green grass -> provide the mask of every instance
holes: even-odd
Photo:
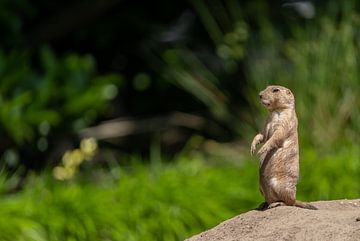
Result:
[[[60,182],[55,180],[49,174],[32,175],[23,190],[15,194],[1,194],[0,203],[0,240],[55,240],[180,240],[211,227],[226,219],[256,207],[262,200],[258,190],[258,161],[240,158],[234,164],[224,159],[223,163],[219,163],[219,156],[215,162],[210,157],[196,156],[179,156],[173,163],[152,165],[134,164],[126,168],[114,165],[109,171],[99,170],[84,174],[80,174],[71,182]],[[301,178],[298,188],[298,199],[305,200],[355,198],[360,195],[360,185],[354,178],[360,176],[359,150],[350,146],[327,154],[320,154],[309,148],[302,150],[301,157]],[[7,181],[2,177],[1,186],[6,187]]]
[[[360,152],[356,145],[348,145],[331,151],[326,153],[321,153],[309,148],[305,148],[300,158],[301,160],[301,178],[298,187],[299,199],[322,200],[343,199],[345,198],[350,199],[359,198],[360,194],[360,184],[357,179],[360,175]]]
[[[255,163],[247,164],[248,168],[241,168],[227,165],[223,166],[210,165],[199,158],[188,160],[180,157],[175,164],[168,164],[158,167],[146,166],[141,164],[135,165],[129,170],[118,167],[113,168],[114,178],[107,178],[105,173],[99,171],[88,176],[81,176],[70,182],[60,182],[45,174],[31,177],[24,190],[16,194],[10,195],[2,194],[0,205],[0,212],[2,216],[0,223],[0,240],[179,240],[210,227],[227,218],[256,206],[260,197],[258,193],[251,190],[257,188],[255,173],[256,169]]]

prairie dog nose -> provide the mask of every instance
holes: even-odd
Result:
[[[260,92],[259,96],[261,100],[262,98],[262,94]]]

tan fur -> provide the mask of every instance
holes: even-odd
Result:
[[[296,187],[299,176],[299,158],[298,135],[297,128],[298,122],[295,110],[295,100],[294,96],[290,90],[281,86],[269,86],[259,94],[262,104],[268,109],[270,113],[262,131],[254,137],[251,146],[251,154],[255,154],[256,144],[264,143],[257,153],[260,155],[260,191],[265,198],[266,203],[262,207],[270,208],[282,205],[296,206],[311,209],[317,209],[308,203],[301,202],[296,200]]]

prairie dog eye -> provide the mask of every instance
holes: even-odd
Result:
[[[272,91],[274,93],[281,91],[277,88],[273,88]]]

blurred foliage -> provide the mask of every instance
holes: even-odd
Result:
[[[115,162],[110,164],[110,172],[98,169],[78,175],[72,180],[64,183],[55,180],[45,173],[31,176],[23,191],[12,195],[0,194],[0,212],[2,216],[0,223],[0,240],[109,240],[181,240],[215,225],[221,221],[248,210],[256,208],[262,201],[258,188],[258,169],[256,161],[250,161],[247,156],[220,163],[218,159],[195,152],[191,154],[181,154],[173,162],[165,164],[160,160],[151,160],[151,165],[143,165],[144,161],[134,155],[128,162],[133,163],[124,168]],[[298,198],[305,201],[324,199],[357,198],[360,194],[360,184],[352,178],[360,175],[359,150],[351,145],[332,153],[320,155],[313,149],[307,148],[301,152],[301,167],[303,171],[298,188]],[[1,174],[0,190],[6,189],[7,182]]]
[[[56,138],[56,135],[68,135],[85,127],[94,122],[106,109],[108,104],[117,94],[121,81],[120,76],[115,74],[101,75],[96,74],[95,60],[90,56],[81,56],[74,54],[69,54],[62,58],[57,58],[49,48],[43,48],[39,55],[40,62],[39,71],[31,67],[29,54],[14,51],[8,54],[0,51],[0,126],[1,138],[5,148],[16,153],[18,149],[31,143],[38,143],[33,147],[44,153],[48,148],[48,138]],[[16,165],[13,160],[5,160],[8,156],[5,151],[4,161],[12,165]]]
[[[2,37],[0,40],[1,49],[11,49],[15,47],[22,46],[26,40],[23,32],[24,22],[33,16],[36,11],[33,5],[27,0],[16,0],[12,1],[0,1],[0,26]]]
[[[1,2],[0,23],[6,26],[6,38],[1,39],[0,64],[0,126],[2,159],[16,168],[25,155],[48,162],[43,154],[54,152],[50,145],[67,133],[70,142],[79,130],[107,117],[105,112],[112,108],[115,117],[120,114],[133,116],[152,115],[176,110],[199,113],[210,121],[215,121],[222,130],[215,133],[208,129],[201,130],[204,135],[219,140],[231,140],[239,137],[248,140],[261,126],[263,109],[257,99],[257,93],[267,85],[273,83],[282,84],[292,89],[296,96],[298,114],[300,122],[300,137],[303,143],[309,143],[324,148],[351,142],[359,143],[360,114],[356,107],[359,102],[359,68],[358,64],[359,46],[358,36],[359,18],[356,1],[332,1],[322,6],[316,4],[316,13],[300,13],[299,6],[290,2],[283,4],[271,4],[262,0],[240,2],[236,0],[190,1],[186,4],[177,2],[182,12],[176,12],[177,21],[159,27],[159,23],[149,22],[150,28],[144,28],[143,19],[131,19],[128,25],[133,27],[129,35],[146,32],[138,41],[120,31],[113,34],[111,26],[116,26],[113,14],[104,16],[107,10],[101,13],[101,24],[95,24],[89,19],[80,23],[89,24],[76,33],[61,16],[74,14],[63,4],[51,4],[44,1],[32,4],[25,0],[16,0],[13,4]],[[120,78],[119,74],[98,74],[95,58],[101,66],[121,66],[125,78]],[[96,50],[86,56],[75,53],[56,55],[55,51],[62,53],[70,51],[57,42],[57,38],[68,43],[79,52],[85,52],[94,45]],[[50,29],[38,20],[65,21],[60,29]],[[51,7],[51,12],[60,12],[50,19],[42,10]],[[118,52],[110,43],[117,43],[119,36],[127,41],[120,44]],[[132,12],[143,13],[145,8],[130,5]],[[103,68],[103,73],[111,73],[111,67]],[[107,52],[99,56],[99,49],[106,48]],[[141,62],[132,62],[132,56],[136,56]],[[87,8],[80,17],[86,17]],[[72,31],[69,37],[65,36],[67,31]],[[112,100],[120,92],[116,102]],[[87,46],[82,49],[78,44]],[[41,42],[43,33],[45,40]]]

